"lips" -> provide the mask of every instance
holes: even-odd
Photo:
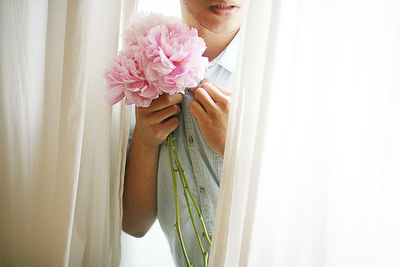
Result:
[[[209,9],[215,14],[221,16],[229,16],[233,15],[238,11],[239,7],[239,6],[232,3],[218,3],[210,5]]]

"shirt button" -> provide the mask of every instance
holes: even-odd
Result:
[[[192,136],[189,136],[188,138],[188,142],[191,144],[193,144],[194,140]]]
[[[200,187],[200,193],[205,194],[206,191],[204,187]]]

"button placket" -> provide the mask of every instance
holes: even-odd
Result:
[[[200,165],[200,155],[198,151],[198,144],[194,141],[194,137],[195,121],[191,115],[189,109],[189,104],[190,96],[184,102],[183,108],[186,109],[184,113],[185,121],[185,125],[187,137],[189,154],[193,166],[194,178],[197,188],[199,204],[200,208],[208,230],[210,230],[210,220],[212,220],[210,201],[209,196],[208,196],[204,179],[205,179],[203,171]]]

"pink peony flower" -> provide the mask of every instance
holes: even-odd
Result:
[[[125,97],[125,103],[129,105],[132,104],[143,107],[148,107],[153,99],[157,98],[160,94],[156,88],[149,84],[137,59],[140,58],[141,49],[135,45],[120,52],[116,59],[112,63],[106,71],[104,75],[109,86],[109,89],[104,98],[112,105],[113,105],[120,101]]]
[[[125,97],[125,103],[144,107],[148,107],[153,99],[164,93],[172,94],[179,93],[184,94],[185,88],[195,87],[204,77],[208,62],[208,58],[202,56],[206,48],[204,40],[199,37],[196,29],[192,29],[175,18],[153,13],[148,14],[140,13],[131,17],[129,23],[125,28],[123,35],[126,47],[111,64],[104,75],[109,85],[109,89],[105,96],[106,100],[112,105],[119,102]]]
[[[186,25],[182,23],[171,25],[158,25],[150,29],[147,35],[138,38],[139,46],[143,49],[144,53],[141,63],[144,69],[145,76],[150,83],[163,92],[171,94],[180,93],[184,93],[185,88],[197,86],[199,82],[203,79],[208,62],[208,58],[202,56],[206,48],[205,42],[202,38],[198,37],[197,30],[193,28],[191,29]]]
[[[182,23],[177,18],[163,15],[161,14],[151,12],[149,13],[144,12],[140,12],[129,17],[129,21],[124,28],[123,37],[124,44],[126,47],[136,45],[138,44],[138,38],[147,35],[148,31],[152,28],[158,25],[173,25]]]

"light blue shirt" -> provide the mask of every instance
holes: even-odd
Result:
[[[179,117],[180,123],[177,129],[173,132],[175,139],[175,143],[179,159],[185,171],[190,188],[201,210],[208,233],[211,237],[213,233],[213,227],[222,168],[223,158],[213,151],[208,145],[202,136],[196,120],[189,110],[190,104],[193,100],[193,92],[187,92],[183,97]],[[174,226],[176,222],[174,200],[174,195],[167,148],[165,142],[160,147],[158,170],[158,182],[157,191],[158,199],[157,206],[159,223],[168,240],[171,250],[177,266],[186,266],[186,262],[181,249],[177,232]],[[222,53],[209,64],[206,76],[211,82],[230,90],[233,79],[233,73],[235,69],[239,43],[238,34]],[[203,266],[203,260],[200,249],[187,208],[182,186],[177,172],[178,199],[181,229],[188,256],[194,267]],[[200,235],[204,232],[194,206],[189,198],[193,215]],[[208,243],[202,238],[204,249],[209,252]]]

